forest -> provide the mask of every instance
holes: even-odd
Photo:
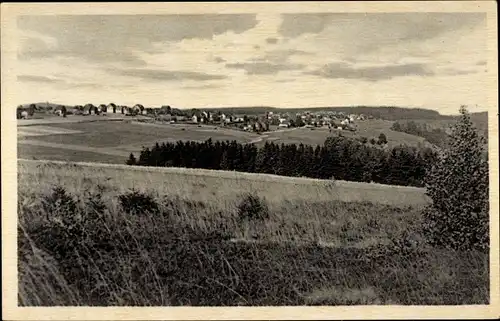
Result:
[[[418,148],[401,145],[393,148],[383,148],[362,143],[356,140],[344,137],[328,137],[323,145],[314,146],[301,144],[276,144],[272,142],[266,142],[264,146],[260,148],[252,144],[242,144],[235,141],[213,141],[209,139],[204,142],[186,141],[181,141],[156,144],[150,148],[143,148],[138,159],[132,153],[127,161],[127,165],[197,168],[271,174],[286,176],[366,182],[372,182],[385,184],[421,187],[426,172],[437,157],[436,152],[429,148]]]

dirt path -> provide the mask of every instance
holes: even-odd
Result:
[[[249,144],[258,143],[266,139],[270,141],[272,140],[274,140],[272,141],[280,139],[277,137],[270,137],[270,133],[266,134],[264,134],[259,137],[254,139],[247,143],[245,144]],[[279,130],[275,132],[287,132],[296,130],[298,128],[292,128],[290,129]],[[271,133],[273,133],[272,131]]]
[[[41,146],[46,147],[63,149],[80,151],[98,153],[102,154],[109,155],[124,157],[128,157],[130,153],[123,151],[115,150],[108,148],[97,148],[78,145],[66,144],[62,144],[46,142],[35,140],[31,140],[27,139],[25,140],[18,140],[18,144]]]

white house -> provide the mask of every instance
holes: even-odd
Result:
[[[284,122],[281,123],[277,126],[280,128],[288,128],[289,126],[289,124]]]
[[[192,121],[195,123],[199,122],[198,121],[198,117],[195,115],[192,116]]]
[[[114,103],[111,103],[107,105],[106,112],[109,113],[116,113],[118,108],[117,107]]]

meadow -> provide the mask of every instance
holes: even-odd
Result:
[[[374,120],[361,121],[357,123],[357,132],[330,130],[326,128],[295,128],[273,131],[259,134],[215,126],[182,124],[166,124],[144,123],[116,116],[71,116],[67,118],[55,118],[24,120],[18,122],[18,157],[25,159],[42,159],[68,161],[111,163],[123,164],[131,153],[138,154],[143,146],[150,147],[156,142],[191,141],[204,141],[211,137],[213,141],[235,140],[240,143],[252,143],[262,147],[266,141],[289,144],[303,144],[315,146],[323,144],[327,138],[341,134],[347,137],[365,137],[369,140],[373,137],[376,141],[381,132],[387,136],[389,148],[403,144],[414,146],[424,144],[424,139],[420,137],[390,130],[392,121]]]
[[[119,306],[184,305],[198,306],[255,305],[450,304],[486,304],[489,298],[488,255],[473,251],[463,252],[429,247],[419,232],[422,208],[429,202],[424,190],[419,188],[205,170],[54,162],[18,160],[18,203],[19,305],[24,306],[75,305]]]

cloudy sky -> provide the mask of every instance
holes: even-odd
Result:
[[[319,13],[286,14],[125,15],[19,16],[17,22],[19,35],[17,79],[21,95],[29,102],[48,101],[66,104],[105,103],[130,104],[141,103],[148,106],[169,105],[182,108],[213,106],[267,106],[284,107],[374,105],[390,105],[432,108],[444,114],[456,113],[461,104],[478,105],[480,110],[487,110],[485,93],[487,60],[486,15],[482,13]]]

